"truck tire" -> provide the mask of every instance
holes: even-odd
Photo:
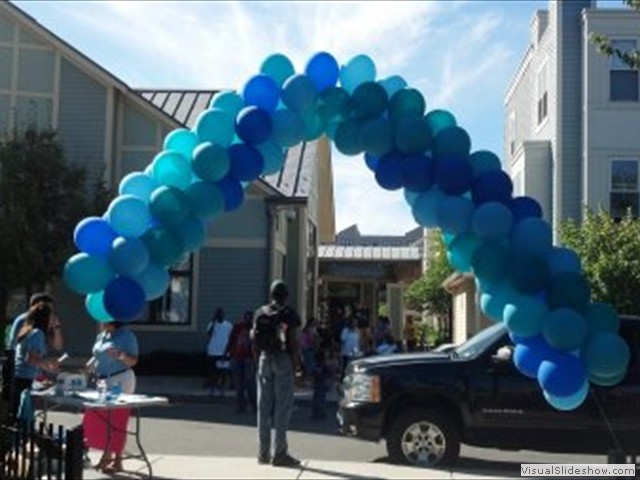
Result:
[[[426,410],[414,409],[395,417],[387,430],[386,441],[387,452],[392,461],[415,466],[425,467],[448,466],[456,462],[460,451],[460,433],[455,423],[445,413],[435,410]]]

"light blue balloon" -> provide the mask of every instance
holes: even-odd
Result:
[[[232,142],[235,134],[235,118],[231,116],[223,110],[216,108],[204,110],[199,116],[194,128],[198,137],[199,143],[206,142],[210,142],[225,147],[229,146]]]
[[[288,148],[297,145],[303,141],[305,133],[305,123],[301,116],[294,112],[284,109],[277,109],[272,115],[272,141],[283,148]]]
[[[143,271],[149,263],[149,253],[144,243],[139,238],[119,237],[113,241],[112,248],[108,258],[109,263],[111,267],[116,273],[126,276],[133,276]]]
[[[183,190],[191,183],[192,175],[192,171],[190,163],[185,157],[177,152],[171,151],[162,151],[154,159],[152,165],[152,173],[155,180],[161,185],[171,186]]]
[[[126,194],[119,196],[112,201],[106,212],[107,220],[113,229],[120,235],[126,237],[139,237],[145,233],[149,227],[151,222],[151,216],[147,204],[135,196]]]
[[[360,84],[371,81],[371,82],[375,81],[376,73],[376,68],[372,59],[366,55],[357,55],[347,62],[346,65],[342,66],[340,72],[340,85],[351,94]]]
[[[578,391],[571,395],[567,396],[559,396],[553,395],[543,390],[543,394],[546,401],[553,407],[558,410],[565,411],[571,411],[583,404],[587,397],[589,392],[589,382],[585,381]]]
[[[85,301],[85,306],[88,312],[94,320],[100,323],[108,323],[114,320],[112,316],[106,311],[103,300],[104,294],[104,290],[99,292],[91,293],[86,296]]]
[[[227,149],[219,145],[214,144],[210,142],[203,142],[197,146],[194,152],[192,160],[192,168],[197,177],[203,180],[215,182],[225,177],[229,171],[230,167],[230,160]]]
[[[66,263],[63,270],[63,279],[65,283],[69,288],[77,293],[84,294],[98,292],[103,290],[115,275],[105,257],[94,256],[83,253],[78,253],[69,258]]]
[[[261,154],[264,160],[264,167],[261,175],[270,175],[279,172],[284,166],[286,159],[286,152],[278,145],[272,141],[267,141],[257,147]]]
[[[222,91],[215,94],[210,103],[209,108],[211,109],[215,108],[220,110],[227,114],[230,118],[235,119],[237,115],[245,106],[244,99],[237,92],[230,90]]]
[[[395,75],[390,77],[383,79],[379,81],[380,85],[384,88],[387,93],[390,99],[393,95],[393,94],[400,90],[408,86],[408,84],[401,76]]]
[[[541,333],[544,320],[548,312],[548,308],[545,302],[536,297],[527,295],[518,295],[509,301],[504,310],[503,314],[505,323],[510,332],[523,338],[536,336]]]
[[[480,246],[481,242],[475,235],[470,232],[466,232],[451,239],[448,245],[447,257],[449,262],[454,269],[459,272],[469,272],[472,270],[471,261],[475,252]]]
[[[154,300],[163,296],[168,288],[170,281],[170,275],[166,269],[154,263],[149,263],[144,271],[132,278],[142,287],[144,292],[146,301]]]
[[[130,173],[122,179],[119,185],[119,194],[124,195],[128,194],[136,197],[148,204],[152,192],[160,185],[152,175],[152,170],[150,165],[149,167],[150,173],[134,172]]]
[[[503,321],[504,317],[503,317],[505,308],[512,298],[517,295],[511,286],[507,282],[503,282],[495,286],[491,286],[481,293],[480,298],[480,304],[482,312],[488,317],[497,322]]]
[[[438,226],[438,209],[440,201],[444,198],[444,194],[437,188],[434,187],[429,190],[420,194],[413,204],[412,209],[412,213],[414,218],[418,224],[426,228],[432,228]]]
[[[289,58],[283,54],[277,53],[271,55],[264,60],[260,68],[260,72],[272,78],[278,86],[282,86],[288,78],[295,74],[295,69]]]
[[[171,150],[176,151],[183,155],[185,158],[190,159],[194,150],[198,144],[198,136],[192,131],[184,128],[180,128],[173,131],[167,135],[164,141],[164,150]]]

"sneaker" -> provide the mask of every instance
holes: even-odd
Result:
[[[266,465],[271,463],[271,460],[270,455],[266,454],[260,454],[262,455],[258,455],[258,464],[262,465]]]
[[[283,454],[281,455],[277,455],[273,458],[272,465],[280,467],[295,467],[299,466],[301,462],[297,459],[288,454]]]

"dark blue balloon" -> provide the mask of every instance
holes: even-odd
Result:
[[[241,206],[244,199],[244,190],[240,182],[236,179],[232,177],[227,177],[216,183],[216,184],[224,196],[224,207],[225,211],[232,211],[237,209]]]
[[[264,166],[264,161],[259,150],[250,145],[240,143],[231,145],[228,150],[230,161],[230,168],[229,175],[237,180],[250,182],[258,178],[262,171]]]
[[[402,188],[403,184],[403,170],[404,156],[397,152],[392,152],[380,158],[376,166],[375,175],[376,180],[381,187],[387,190],[396,190]]]
[[[472,190],[472,198],[475,204],[479,205],[484,203],[493,201],[502,203],[508,205],[511,200],[513,191],[513,185],[511,179],[508,174],[501,170],[490,170],[482,173],[473,181]]]
[[[547,358],[549,351],[547,350],[543,350],[522,343],[518,343],[515,348],[513,358],[514,364],[518,371],[529,378],[536,379],[538,370],[542,362]]]
[[[435,163],[431,157],[427,155],[411,155],[404,159],[402,172],[403,178],[403,183],[406,189],[416,192],[421,192],[429,190],[433,186],[435,179]]]
[[[243,90],[243,97],[246,105],[254,105],[268,112],[274,112],[278,104],[280,95],[280,89],[274,79],[264,74],[260,74],[253,77],[248,81]]]
[[[305,68],[305,72],[312,80],[318,92],[321,92],[328,88],[335,86],[339,77],[340,69],[337,61],[332,55],[326,52],[319,52],[312,56]]]
[[[365,153],[364,157],[366,166],[373,172],[375,173],[376,168],[379,161],[379,157],[374,156],[367,153]]]
[[[76,227],[74,233],[74,241],[79,250],[91,255],[102,256],[107,256],[111,250],[112,243],[118,236],[109,223],[100,217],[88,217],[79,222]]]
[[[534,217],[541,218],[543,213],[540,205],[534,198],[523,196],[512,198],[509,203],[509,207],[512,212],[514,225],[526,218]]]
[[[238,115],[236,122],[236,132],[239,138],[249,145],[259,145],[268,139],[272,132],[272,126],[271,119],[268,113],[264,110],[255,106],[243,108]]]
[[[129,321],[138,317],[143,311],[145,303],[145,293],[141,286],[135,281],[127,277],[117,277],[110,282],[105,289],[103,299],[105,309],[115,320],[124,321]]]
[[[449,195],[460,195],[466,192],[471,188],[473,175],[471,167],[466,158],[456,157],[444,158],[438,160],[436,170],[436,182],[440,190]]]

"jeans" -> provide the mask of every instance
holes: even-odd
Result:
[[[236,395],[236,406],[239,411],[245,411],[248,399],[252,408],[256,409],[256,379],[253,362],[252,358],[241,360],[231,359],[231,365],[233,376]]]
[[[294,392],[294,370],[290,354],[283,352],[266,353],[262,352],[259,358],[258,375],[258,427],[259,455],[267,457],[271,452],[271,427],[275,428],[275,456],[288,454],[287,431],[293,408]]]

